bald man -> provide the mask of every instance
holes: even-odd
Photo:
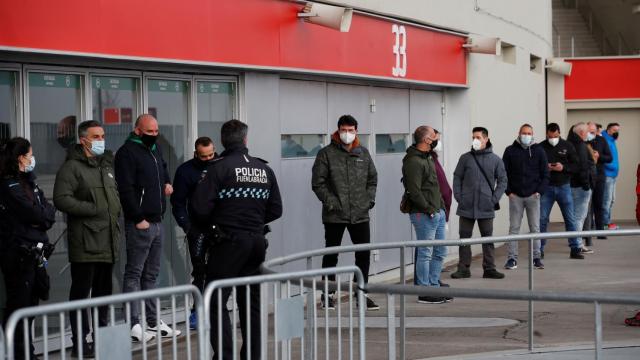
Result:
[[[156,142],[159,134],[158,122],[151,114],[143,114],[136,119],[134,131],[116,153],[114,167],[117,184],[125,219],[126,261],[123,292],[133,292],[155,288],[160,268],[162,250],[163,234],[162,218],[166,208],[166,197],[173,192],[166,163]],[[159,326],[161,337],[170,337],[179,335],[180,331],[172,329],[161,320],[156,318],[156,307],[155,300],[146,300],[146,313],[147,331],[143,333],[141,324],[139,302],[132,302],[131,307],[131,338],[135,341],[149,341],[156,335]]]

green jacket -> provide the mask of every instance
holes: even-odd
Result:
[[[446,208],[440,192],[434,161],[430,153],[420,151],[413,145],[407,149],[407,153],[403,159],[402,171],[404,188],[409,200],[410,208],[410,213],[418,213],[435,214],[438,210]]]
[[[350,152],[344,149],[337,135],[332,136],[332,143],[320,150],[317,155],[312,170],[312,189],[323,205],[322,216],[323,223],[342,223],[353,224],[369,221],[369,210],[374,207],[377,183],[377,174],[375,166],[368,150],[360,145],[357,138]]]
[[[61,211],[67,214],[67,230],[69,262],[94,262],[115,263],[119,254],[120,240],[120,227],[118,221],[121,211],[121,207],[112,165],[113,161],[113,154],[107,150],[103,156],[89,158],[85,155],[81,146],[77,145],[69,150],[66,161],[59,170],[56,177],[54,189],[54,204]]]

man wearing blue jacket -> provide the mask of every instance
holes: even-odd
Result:
[[[192,268],[192,283],[203,293],[206,280],[206,269],[205,256],[208,250],[208,245],[202,232],[192,226],[189,207],[189,199],[192,195],[199,181],[206,175],[208,166],[216,156],[215,147],[212,140],[208,137],[201,137],[196,140],[195,145],[194,157],[178,167],[175,174],[173,186],[174,191],[171,195],[172,212],[175,219],[186,235]],[[196,329],[197,320],[195,311],[192,309],[190,317],[190,328]]]
[[[615,191],[616,181],[619,171],[619,156],[616,143],[618,139],[620,129],[620,125],[617,123],[611,123],[607,125],[606,131],[602,132],[602,136],[608,143],[612,157],[612,161],[604,165],[605,185],[603,199],[603,224],[605,229],[617,229],[617,225],[611,222],[611,210],[615,200]]]
[[[543,148],[534,142],[532,125],[525,124],[520,127],[519,134],[514,143],[506,148],[503,156],[503,160],[508,180],[507,187],[505,192],[509,198],[509,213],[510,223],[509,234],[519,234],[523,216],[526,209],[530,233],[538,233],[540,229],[540,197],[546,190],[549,183],[549,172],[546,154]],[[510,241],[509,245],[508,259],[504,268],[510,270],[517,268],[518,252],[518,241]],[[533,246],[533,266],[538,269],[544,269],[541,259],[540,240],[535,240]]]

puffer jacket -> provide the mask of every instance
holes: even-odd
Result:
[[[84,153],[81,145],[77,145],[69,150],[66,160],[57,173],[54,188],[54,203],[59,210],[67,214],[68,237],[69,249],[69,262],[96,262],[113,263],[117,260],[120,244],[120,231],[118,220],[121,213],[121,207],[113,167],[113,155],[109,150],[99,157],[87,157]]]
[[[491,144],[487,142],[487,148],[477,151],[473,150],[462,155],[459,160],[454,173],[453,187],[454,197],[458,203],[456,215],[472,219],[486,219],[495,217],[495,213],[494,206],[499,202],[507,187],[507,177],[503,162],[498,156],[493,153]],[[475,161],[473,157],[474,155],[484,170],[492,184],[497,184],[493,192]]]
[[[323,205],[322,216],[323,223],[344,223],[353,224],[369,221],[369,211],[375,204],[377,181],[377,171],[368,150],[360,144],[358,138],[356,138],[350,151],[346,150],[339,138],[338,131],[332,135],[332,143],[320,150],[317,155],[312,170],[312,189]]]
[[[36,178],[33,173],[21,173],[16,176],[8,176],[0,179],[0,251],[10,250],[23,245],[34,246],[38,243],[49,243],[47,232],[53,225],[55,221],[55,207],[47,201],[44,193],[35,182]]]
[[[429,152],[421,152],[414,144],[406,150],[406,154],[403,160],[402,172],[404,188],[408,198],[410,207],[410,213],[423,213],[431,215],[437,213],[440,209],[444,209],[445,205],[440,189],[433,157]]]

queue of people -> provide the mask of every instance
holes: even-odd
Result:
[[[202,136],[195,141],[193,158],[179,166],[172,181],[157,140],[159,133],[158,121],[148,113],[137,118],[134,129],[115,155],[105,148],[105,131],[98,121],[85,121],[78,125],[78,143],[68,148],[68,154],[55,179],[52,205],[37,185],[34,173],[35,161],[29,140],[15,137],[2,145],[0,156],[0,258],[9,298],[4,323],[15,310],[48,299],[49,287],[45,264],[55,245],[50,243],[46,232],[54,225],[56,208],[66,215],[71,280],[70,301],[112,294],[112,275],[124,234],[126,261],[123,292],[132,292],[156,288],[164,239],[162,222],[166,211],[166,197],[170,197],[173,216],[186,235],[193,271],[193,283],[200,291],[213,280],[257,274],[266,255],[268,224],[282,216],[282,201],[274,173],[264,160],[248,155],[247,125],[237,120],[226,121],[221,128],[221,142],[226,150],[218,155],[212,140]],[[460,239],[471,238],[476,222],[482,237],[493,236],[493,222],[503,194],[509,197],[509,234],[519,234],[525,212],[530,233],[546,232],[553,203],[558,202],[567,232],[591,227],[613,229],[610,218],[619,166],[616,144],[621,126],[613,122],[599,135],[595,124],[575,124],[564,140],[558,125],[552,122],[546,126],[545,140],[537,144],[531,124],[522,125],[513,144],[508,147],[501,158],[494,153],[487,128],[475,127],[471,134],[471,149],[459,158],[450,184],[437,157],[442,148],[442,134],[430,126],[418,126],[402,163],[403,194],[400,211],[407,213],[418,240],[445,240],[445,227],[450,217],[452,198],[456,198]],[[370,210],[376,205],[377,171],[369,150],[358,141],[358,121],[351,115],[340,116],[330,144],[318,150],[312,170],[311,189],[321,202],[326,247],[340,246],[346,229],[354,245],[370,243]],[[414,260],[414,283],[419,286],[444,287],[440,274],[447,251],[445,246],[417,247]],[[156,301],[145,301],[146,324],[141,324],[139,302],[131,305],[131,337],[133,341],[151,341],[157,334],[170,338],[182,334],[157,318]],[[260,357],[259,286],[237,289],[243,337],[247,335],[245,319],[251,318],[251,358]],[[72,356],[93,357],[95,350],[88,338],[92,328],[107,325],[107,308],[100,308],[97,325],[85,314],[70,313],[70,320],[81,327],[72,326]],[[227,313],[222,311],[222,334],[214,326],[210,338],[216,352],[221,337],[224,357],[232,356],[231,323]],[[483,244],[483,279],[503,279],[505,275],[497,270],[494,244]],[[458,280],[471,277],[471,246],[459,246],[459,265],[451,277]],[[569,258],[580,259],[593,252],[588,239],[569,238]],[[34,356],[31,340],[19,331],[16,337],[16,358]],[[355,253],[355,263],[368,282],[370,251]],[[504,269],[512,270],[518,267],[518,242],[511,242]],[[543,269],[545,241],[534,243],[534,268]],[[447,297],[418,297],[419,303],[436,304],[453,301]],[[335,309],[333,294],[322,294],[321,307]],[[336,267],[338,255],[324,255],[321,267]],[[366,296],[366,310],[377,310],[380,306]],[[216,301],[211,312],[212,323],[219,321]],[[193,309],[189,326],[196,329],[197,319]],[[231,292],[223,289],[223,305]],[[21,354],[27,341],[30,354]],[[245,357],[250,349],[242,348]]]

